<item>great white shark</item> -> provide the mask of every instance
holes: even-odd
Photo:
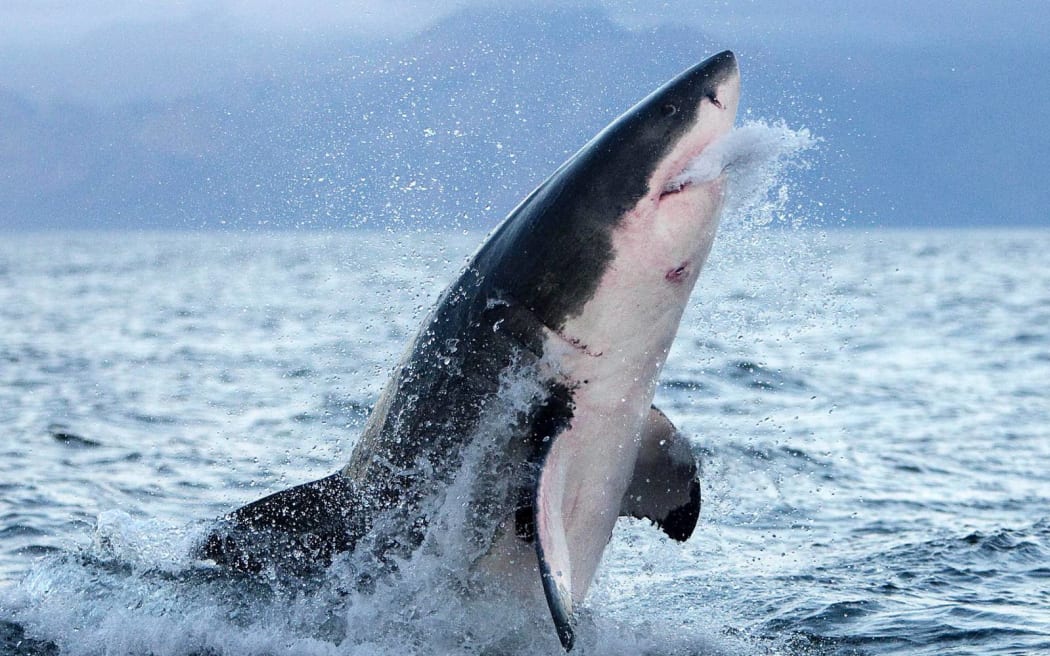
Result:
[[[334,474],[261,499],[225,516],[201,545],[201,556],[233,569],[255,571],[271,566],[327,565],[340,552],[368,552],[379,571],[390,569],[420,546],[449,489],[472,457],[472,482],[466,499],[477,556],[471,566],[495,576],[522,577],[543,593],[563,648],[573,648],[575,607],[584,599],[619,515],[650,519],[674,540],[685,541],[694,531],[701,507],[698,467],[687,440],[652,403],[659,375],[695,283],[715,238],[726,182],[723,173],[692,181],[682,171],[734,125],[741,81],[733,53],[725,51],[691,67],[642,100],[597,135],[525,198],[490,236],[433,308],[385,387],[346,465]],[[508,414],[506,397],[512,381],[527,383],[528,392]]]

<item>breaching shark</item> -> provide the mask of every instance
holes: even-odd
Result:
[[[369,551],[380,570],[418,550],[437,511],[471,453],[477,453],[469,499],[471,534],[480,554],[471,567],[502,575],[524,576],[544,595],[563,648],[573,648],[574,610],[585,597],[619,515],[650,519],[674,540],[685,541],[694,531],[701,507],[698,467],[687,440],[652,403],[659,375],[695,283],[715,238],[726,181],[724,173],[693,181],[682,171],[733,126],[741,84],[734,54],[725,51],[689,68],[634,106],[597,135],[520,203],[487,239],[428,315],[375,405],[347,464],[331,476],[271,495],[228,514],[201,544],[200,556],[236,570],[256,571],[275,564],[328,563],[339,553]],[[523,404],[508,417],[500,414],[514,381],[530,384]]]

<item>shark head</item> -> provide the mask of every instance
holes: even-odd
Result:
[[[714,234],[724,183],[721,177],[692,183],[681,175],[686,166],[733,126],[740,90],[739,73],[734,55],[727,50],[691,67],[636,104],[586,144],[516,208],[478,256],[479,264],[499,275],[493,282],[533,312],[544,324],[559,332],[582,315],[602,285],[608,283],[647,289],[655,282],[657,289],[687,296]],[[500,258],[499,266],[484,266],[486,258]],[[641,277],[631,281],[632,271]]]

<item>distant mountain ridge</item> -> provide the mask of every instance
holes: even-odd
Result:
[[[181,41],[171,60],[158,56],[157,76],[172,76],[172,83],[142,83],[165,93],[137,98],[125,89],[110,104],[32,100],[0,87],[0,229],[252,227],[338,227],[358,225],[489,226],[499,220],[513,205],[607,122],[681,69],[730,44],[719,44],[689,28],[666,25],[642,31],[626,29],[595,8],[525,9],[472,8],[444,19],[409,40],[366,43],[349,39],[307,43],[231,43],[194,61],[189,80],[200,71],[200,88],[174,80],[194,44]],[[985,114],[966,104],[953,104],[944,90],[967,93],[965,80],[947,77],[936,53],[819,51],[819,44],[801,44],[792,53],[743,52],[745,116],[806,124],[826,140],[822,162],[805,179],[811,196],[826,199],[829,225],[848,215],[858,222],[986,224],[995,212],[1014,222],[1039,223],[1050,205],[1050,193],[1034,184],[1017,184],[1017,172],[1039,167],[1048,137],[1033,129],[1020,150],[1000,152],[980,124]],[[194,31],[183,24],[171,36],[150,35],[160,46],[191,37]],[[983,149],[982,174],[965,171],[967,152]],[[1050,94],[1036,84],[1024,90],[1037,105]],[[125,85],[153,71],[146,61],[123,81]],[[212,41],[223,31],[214,25],[204,31]],[[971,142],[966,151],[951,150],[950,143]],[[947,53],[965,65],[967,53]]]
[[[491,224],[590,136],[663,79],[709,52],[700,39],[685,30],[640,34],[620,28],[597,10],[509,11],[467,9],[407,41],[388,44],[384,51],[362,55],[346,44],[325,43],[277,77],[248,76],[218,95],[187,96],[172,100],[127,102],[104,110],[84,105],[35,105],[10,93],[0,95],[0,215],[4,223],[27,228],[76,227],[182,227],[227,225],[330,226],[383,222],[474,226]],[[657,44],[676,54],[681,65],[668,65],[653,51]]]

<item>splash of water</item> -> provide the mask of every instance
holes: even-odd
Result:
[[[783,181],[788,168],[806,168],[807,163],[803,155],[818,145],[819,141],[807,128],[793,130],[781,121],[773,124],[753,120],[729,132],[709,146],[667,184],[666,190],[671,191],[693,184],[708,182],[726,173],[729,182],[723,214],[729,220],[745,221],[754,226],[767,225],[784,213],[790,199],[789,188]]]
[[[93,542],[82,550],[52,558],[33,570],[11,594],[0,597],[0,617],[14,617],[32,637],[46,637],[68,655],[151,654],[155,656],[293,654],[312,656],[406,654],[525,654],[561,652],[536,577],[528,578],[536,594],[530,596],[500,576],[490,577],[473,567],[486,554],[496,518],[477,511],[477,495],[500,495],[511,483],[490,469],[492,453],[508,446],[496,440],[474,439],[465,455],[462,469],[433,505],[427,534],[422,546],[397,563],[396,573],[376,581],[365,591],[353,585],[371,564],[366,555],[347,554],[336,560],[324,575],[313,579],[287,579],[270,572],[257,576],[232,575],[192,559],[193,547],[207,531],[207,526],[175,527],[113,511],[99,515]],[[640,627],[585,610],[578,627],[579,653],[632,654],[669,646],[665,635],[651,636],[652,621]],[[499,398],[476,429],[490,436],[509,435],[506,426],[518,420],[541,391],[535,374],[524,368],[505,376]],[[713,645],[702,630],[684,638],[682,652]]]

